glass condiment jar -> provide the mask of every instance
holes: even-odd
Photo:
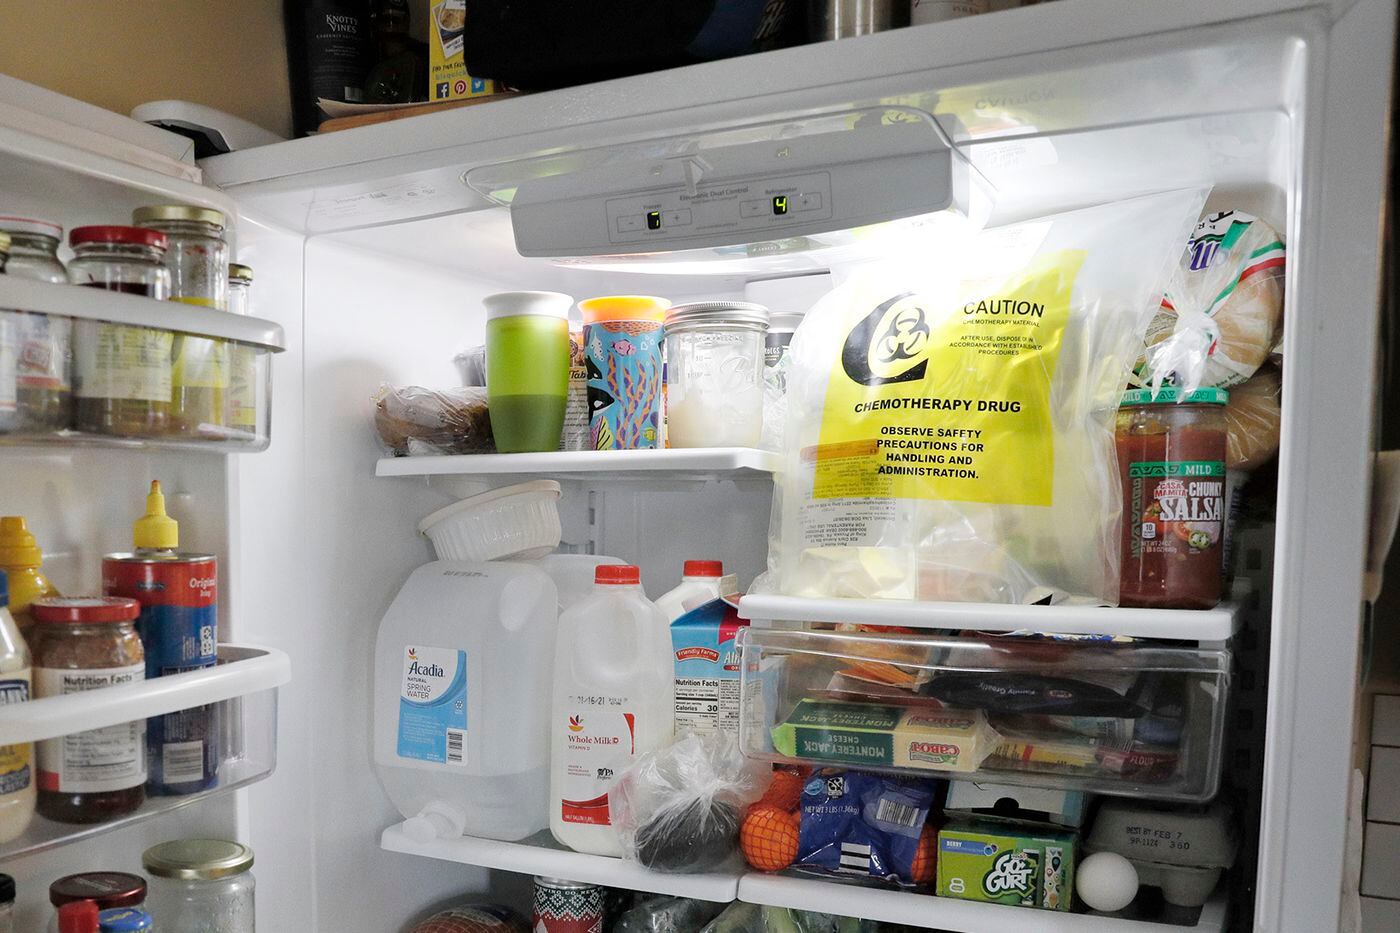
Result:
[[[228,309],[229,249],[224,237],[226,215],[215,209],[178,205],[159,205],[139,208],[133,212],[133,222],[139,227],[162,232],[169,242],[164,261],[171,274],[170,300],[222,310]],[[184,437],[221,437],[226,423],[226,396],[229,386],[229,342],[185,333],[173,336],[169,433]]]
[[[144,437],[164,435],[167,431],[172,391],[171,374],[172,332],[165,330],[80,319],[74,326],[74,379],[76,391],[76,426],[80,430],[109,435]],[[68,268],[71,283],[162,300],[169,295],[170,274],[163,264],[167,241],[164,233],[125,226],[97,226],[76,228],[69,236],[75,255]]]
[[[1208,609],[1218,604],[1224,587],[1223,548],[1225,513],[1226,390],[1209,388],[1186,393],[1167,386],[1154,395],[1150,389],[1129,390],[1123,398],[1117,418],[1116,443],[1123,493],[1120,605],[1136,607]]]
[[[684,448],[741,446],[757,447],[762,437],[765,335],[770,314],[762,305],[736,301],[707,301],[674,306],[666,314],[666,406],[667,446]]]
[[[212,839],[188,839],[168,842],[151,847],[143,855],[143,867],[152,876],[150,901],[152,910],[165,928],[190,933],[254,933],[254,900],[255,880],[250,870],[255,859],[249,847],[235,842]]]
[[[31,603],[34,694],[42,699],[145,680],[145,654],[134,625],[141,608],[136,600],[118,597],[45,597]],[[37,813],[58,822],[85,824],[104,822],[137,810],[144,801],[147,773],[144,719],[39,742]]]
[[[65,905],[86,901],[92,902],[98,910],[128,907],[144,907],[147,894],[147,882],[140,876],[124,872],[98,871],[68,875],[53,882],[49,888],[49,900],[55,910],[48,927],[49,933],[59,933],[58,911]]]
[[[72,374],[72,319],[33,312],[7,310],[0,312],[0,320],[13,326],[14,378],[17,412],[14,430],[44,433],[70,428],[73,416]],[[62,226],[44,220],[13,216],[0,216],[0,230],[9,234],[11,241],[9,261],[4,272],[10,276],[53,284],[64,284],[69,281],[67,272],[56,254],[63,235]]]
[[[233,342],[230,347],[229,386],[227,396],[228,409],[227,426],[236,433],[256,436],[258,423],[257,389],[258,382],[257,352],[253,347]],[[229,267],[229,289],[228,312],[246,316],[251,315],[250,290],[253,279],[253,269],[245,264],[231,263]]]

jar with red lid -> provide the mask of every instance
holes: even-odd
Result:
[[[172,389],[172,353],[174,334],[167,330],[80,319],[75,324],[73,342],[77,429],[109,435],[144,437],[161,435],[167,431]],[[71,283],[163,300],[169,297],[170,273],[163,263],[168,238],[159,231],[123,226],[90,226],[74,229],[69,236],[75,255],[67,268]]]
[[[144,649],[134,626],[141,609],[137,600],[118,597],[44,597],[31,603],[34,694],[41,699],[145,680]],[[147,767],[145,747],[145,719],[39,742],[37,813],[54,821],[84,824],[99,823],[133,812],[144,802]]]
[[[1224,587],[1223,538],[1225,528],[1226,440],[1225,408],[1229,395],[1224,389],[1208,388],[1185,393],[1174,387],[1164,387],[1155,394],[1149,389],[1130,390],[1123,398],[1117,418],[1116,441],[1123,496],[1120,606],[1209,610],[1219,603]]]
[[[97,910],[144,907],[147,894],[147,881],[139,875],[113,871],[95,871],[68,875],[53,882],[49,888],[49,899],[54,908],[54,915],[49,922],[48,933],[59,933],[58,912],[64,905],[90,900]]]

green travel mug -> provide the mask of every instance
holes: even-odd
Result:
[[[555,451],[559,449],[568,388],[570,353],[567,315],[574,299],[562,293],[535,291],[494,293],[483,300],[487,313],[486,336],[486,377],[490,420],[497,450],[504,453]]]

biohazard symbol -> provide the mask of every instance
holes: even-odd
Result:
[[[923,352],[930,335],[930,329],[921,308],[914,306],[901,309],[890,319],[888,328],[878,339],[873,347],[877,360],[886,364],[898,361],[913,359]]]

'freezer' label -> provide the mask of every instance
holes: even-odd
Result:
[[[464,650],[413,645],[405,646],[396,754],[400,757],[460,767],[467,764],[466,740],[467,720],[467,656]]]

